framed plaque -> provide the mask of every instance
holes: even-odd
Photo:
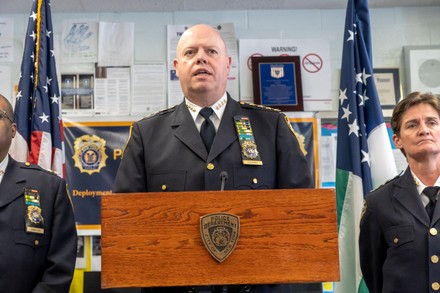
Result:
[[[395,104],[400,100],[402,96],[401,83],[400,84],[399,69],[397,68],[374,68],[373,70],[375,83],[382,108],[387,109],[394,108]]]
[[[303,111],[303,101],[301,77],[300,66],[300,56],[272,56],[266,57],[251,57],[252,68],[254,103],[279,109],[283,111]]]
[[[405,46],[404,49],[405,74],[406,90],[406,94],[416,91],[423,92],[430,92],[434,94],[440,94],[440,45],[431,45],[425,46]]]

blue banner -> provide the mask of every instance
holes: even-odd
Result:
[[[100,213],[101,195],[111,193],[112,187],[121,158],[124,146],[128,138],[131,122],[96,122],[92,123],[86,122],[76,123],[64,122],[65,145],[66,165],[68,189],[73,202],[76,221],[78,225],[100,225]]]

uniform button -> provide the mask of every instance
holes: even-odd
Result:
[[[438,291],[440,288],[440,284],[437,282],[433,282],[431,286],[434,291]]]
[[[38,246],[39,244],[39,240],[35,240],[34,242],[35,246]]]
[[[429,230],[431,235],[434,236],[436,236],[438,232],[436,228],[432,228]]]
[[[30,163],[29,162],[25,162],[26,167],[27,166],[30,166]]]
[[[436,255],[432,255],[431,258],[431,262],[435,264],[438,263],[439,259],[440,258]]]
[[[167,188],[167,187],[164,183],[164,185],[162,185],[162,189],[164,192]]]
[[[210,163],[207,165],[207,169],[209,170],[213,170],[215,168],[214,164]]]
[[[257,184],[258,182],[257,178],[253,178],[252,181],[254,184]]]
[[[393,240],[394,244],[398,244],[399,240],[398,238],[394,238]]]

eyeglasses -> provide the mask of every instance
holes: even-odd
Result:
[[[5,110],[0,110],[0,120],[7,119],[12,123],[14,123],[12,120],[7,114]]]

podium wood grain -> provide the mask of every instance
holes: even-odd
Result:
[[[335,202],[335,192],[331,189],[288,189],[290,190],[215,191],[113,194],[102,196],[102,269],[101,284],[103,288],[231,284],[261,284],[335,281],[339,280],[339,267]],[[240,216],[241,228],[239,239],[234,251],[224,262],[218,263],[206,250],[200,235],[199,224],[201,216],[216,212],[226,212]]]

